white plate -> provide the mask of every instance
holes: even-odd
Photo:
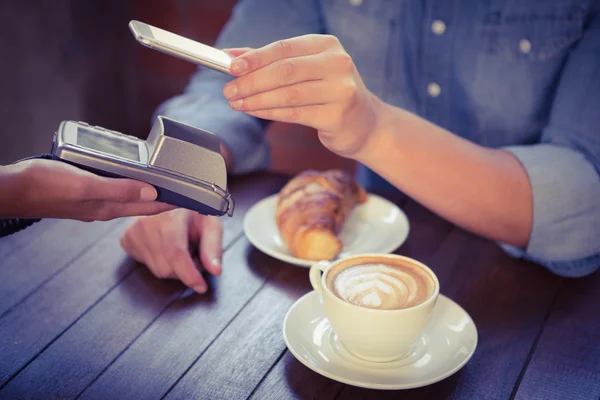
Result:
[[[447,378],[462,368],[473,355],[477,346],[478,336],[475,325],[468,313],[452,300],[440,294],[434,313],[432,321],[410,355],[405,358],[387,363],[373,363],[356,358],[343,347],[329,325],[316,292],[312,291],[295,302],[287,313],[283,325],[283,336],[288,349],[305,366],[326,377],[344,383],[365,388],[391,390],[408,389],[429,385]]]
[[[369,194],[367,201],[353,209],[339,236],[343,245],[339,258],[362,253],[390,253],[397,249],[407,238],[409,231],[409,220],[400,208],[391,202],[377,195]],[[315,261],[298,258],[291,255],[279,233],[275,220],[277,199],[277,193],[260,201],[250,208],[244,218],[243,229],[250,242],[257,248],[267,254],[282,261],[297,265],[310,267]]]

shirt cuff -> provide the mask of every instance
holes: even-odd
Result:
[[[549,267],[566,262],[573,262],[581,260],[597,260],[596,255],[600,254],[600,182],[600,178],[593,166],[582,154],[568,147],[551,144],[538,144],[527,146],[511,146],[504,149],[517,157],[527,172],[531,186],[533,198],[533,222],[531,235],[527,248],[522,249],[502,243],[498,244],[512,257],[523,257]]]

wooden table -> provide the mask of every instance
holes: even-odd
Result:
[[[310,290],[307,270],[272,259],[250,246],[242,231],[242,219],[246,210],[258,200],[278,190],[287,178],[263,173],[235,181],[231,186],[238,205],[234,218],[224,218],[226,245],[223,276],[210,280],[211,292],[200,297],[178,282],[155,279],[145,267],[130,260],[119,246],[119,236],[130,220],[93,223],[45,220],[0,242],[0,398],[58,398],[131,399],[164,398],[227,399],[277,399],[300,398],[337,399],[448,399],[598,399],[600,395],[600,273],[583,279],[561,279],[538,266],[507,257],[496,245],[458,229],[408,199],[397,200],[411,220],[411,230],[408,240],[397,252],[428,263],[439,276],[442,292],[460,304],[474,318],[479,334],[479,345],[471,361],[455,375],[428,387],[404,391],[373,391],[345,385],[318,375],[298,362],[285,347],[281,331],[283,318],[295,300]]]

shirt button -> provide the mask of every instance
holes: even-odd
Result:
[[[428,84],[427,89],[428,94],[432,97],[437,97],[439,96],[441,92],[441,88],[440,85],[434,82]]]
[[[437,35],[441,35],[445,32],[446,28],[446,26],[444,22],[440,20],[435,20],[431,25],[431,29],[433,33]]]
[[[349,0],[351,5],[357,7],[361,5],[362,5],[363,1],[364,0]]]
[[[526,39],[523,39],[519,41],[519,50],[523,53],[527,54],[531,52],[531,43],[530,41]]]

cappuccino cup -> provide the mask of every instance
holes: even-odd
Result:
[[[358,358],[373,362],[387,362],[399,359],[410,354],[413,347],[420,339],[431,319],[439,294],[439,282],[433,271],[425,265],[408,257],[391,254],[365,254],[352,256],[332,262],[319,262],[312,265],[309,273],[311,284],[318,295],[323,306],[325,315],[339,340],[348,351]]]

